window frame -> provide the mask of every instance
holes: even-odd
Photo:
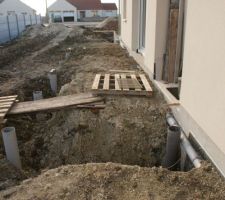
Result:
[[[140,0],[139,7],[139,52],[143,54],[144,54],[144,51],[146,47],[146,26],[147,10],[147,0]]]

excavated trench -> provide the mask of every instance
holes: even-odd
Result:
[[[2,142],[0,138],[0,199],[60,199],[64,198],[71,199],[167,199],[223,199],[225,189],[224,182],[213,167],[207,163],[203,163],[201,169],[194,169],[188,172],[175,172],[155,166],[160,166],[165,152],[167,130],[165,117],[167,110],[164,99],[155,87],[153,97],[105,96],[106,108],[100,111],[88,109],[66,109],[53,112],[47,112],[13,116],[7,116],[8,120],[6,126],[14,126],[16,130],[23,170],[18,170],[6,161]],[[9,65],[3,67],[0,71],[0,95],[18,94],[20,101],[32,100],[32,94],[34,90],[42,90],[44,98],[49,98],[53,96],[47,75],[52,68],[57,69],[58,81],[58,95],[68,95],[89,92],[96,73],[109,73],[109,70],[132,70],[138,73],[143,73],[135,62],[126,51],[116,44],[111,43],[112,39],[110,35],[103,33],[95,33],[88,29],[87,30],[75,28],[64,41],[46,49],[47,44],[43,44],[45,51],[39,50],[30,55],[24,54],[23,62],[19,57],[14,63],[11,59]],[[47,35],[52,32],[65,31],[65,27],[54,26],[41,30]],[[40,27],[36,27],[31,35],[40,31]],[[69,57],[65,56],[69,47],[71,52]],[[18,48],[11,46],[13,50]]]
[[[28,177],[36,174],[45,169],[58,167],[62,165],[73,164],[96,163],[103,163],[110,162],[147,167],[160,166],[165,151],[166,134],[165,111],[165,103],[161,95],[155,90],[153,97],[149,98],[145,97],[105,96],[106,108],[100,111],[83,109],[67,109],[54,112],[48,112],[40,114],[38,113],[26,115],[10,116],[6,125],[15,127],[18,139],[20,154],[24,171],[28,172]],[[104,35],[101,39],[101,33],[93,33],[88,29],[81,37],[69,37],[57,46],[33,59],[51,63],[52,67],[57,69],[58,77],[59,95],[65,95],[90,91],[93,80],[96,73],[107,73],[110,69],[131,70],[141,72],[137,67],[137,63],[121,48],[116,44],[112,44],[109,35]],[[20,101],[27,101],[32,100],[32,93],[36,90],[42,90],[45,99],[54,96],[51,91],[49,82],[46,71],[42,76],[28,79],[21,85],[14,87],[15,91],[19,94]],[[65,52],[68,47],[72,48],[72,52],[69,59],[65,59]],[[2,155],[4,151],[1,143],[1,149]]]

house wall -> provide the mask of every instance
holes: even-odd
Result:
[[[73,5],[69,3],[65,0],[59,0],[57,1],[50,6],[48,8],[49,16],[50,20],[52,18],[52,14],[55,15],[61,16],[62,20],[64,16],[68,16],[66,12],[65,14],[64,11],[68,11],[72,13],[71,16],[74,16],[74,20],[77,21],[77,8],[73,6]]]
[[[141,59],[145,66],[145,69],[148,73],[151,78],[154,72],[154,65],[156,62],[156,68],[158,73],[158,79],[160,78],[163,65],[163,58],[166,51],[167,28],[168,26],[169,4],[169,0],[147,0],[147,5],[146,11],[147,9],[146,24],[146,47],[140,59]],[[135,52],[139,47],[139,10],[139,0],[127,0],[127,15],[126,19],[122,19],[121,26],[121,37],[122,41],[129,51]],[[123,13],[123,7],[124,0],[120,0],[121,9],[121,13]],[[123,18],[123,14],[121,15]]]
[[[117,10],[107,11],[109,10],[103,10],[102,13],[102,17],[116,17],[117,15]]]
[[[121,37],[122,41],[126,46],[127,48],[131,50],[132,48],[132,30],[133,26],[132,25],[133,9],[134,1],[132,0],[126,0],[127,3],[126,8],[126,18],[123,17],[123,12],[124,0],[119,0],[121,1],[120,5],[121,5]]]
[[[180,101],[174,101],[175,98],[168,92],[165,85],[158,81],[152,81],[162,92],[169,103],[180,102],[180,106],[172,107],[173,113],[187,135],[191,133],[219,170],[225,176],[225,105],[225,91],[224,93],[225,80],[224,76],[225,72],[225,58],[224,54],[225,50],[225,18],[225,14],[224,10],[225,0],[217,0],[216,3],[211,0],[186,0],[185,10],[183,56],[183,71]],[[157,79],[160,80],[161,73],[163,62],[163,55],[166,51],[167,30],[169,17],[169,1],[161,0],[147,0],[146,44],[145,52],[141,55],[134,52],[138,46],[138,0],[127,0],[127,18],[121,20],[121,43],[127,48],[129,52],[149,75],[151,79],[154,71],[154,63],[156,63]],[[120,0],[121,11],[123,17],[123,0]]]
[[[183,72],[181,92],[181,99],[180,101],[182,105],[190,115],[203,130],[206,135],[200,135],[197,131],[195,132],[190,129],[211,158],[225,174],[225,156],[216,151],[216,147],[225,154],[225,94],[224,90],[225,82],[224,74],[225,76],[225,58],[224,54],[225,50],[225,25],[225,11],[224,13],[225,0],[218,0],[215,2],[211,0],[190,0],[186,2],[186,16],[183,63]],[[213,147],[211,143],[215,144]]]
[[[96,12],[97,17],[98,16],[103,17],[103,10],[79,10],[78,13],[78,19],[80,19],[80,11],[85,11],[85,17],[94,17]]]
[[[35,11],[33,9],[22,2],[18,0],[7,0],[3,1],[0,5],[0,14],[3,15],[7,15],[7,12],[10,11],[15,11],[16,14],[20,14],[24,13],[31,14],[31,15],[35,14]]]

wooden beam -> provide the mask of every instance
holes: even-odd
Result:
[[[0,97],[0,100],[8,99],[12,99],[13,97],[13,99],[17,98],[17,95],[12,95],[14,96],[6,96]]]
[[[184,14],[185,0],[180,0],[179,5],[179,11],[178,22],[177,39],[176,55],[175,64],[174,81],[175,82],[177,82],[179,77],[179,73],[181,69],[182,50],[183,40],[183,30],[184,24],[183,26]]]
[[[92,84],[92,88],[93,90],[97,90],[98,89],[101,76],[101,74],[96,74],[93,85]]]
[[[133,79],[137,80],[138,82],[136,75],[132,74],[131,77]],[[135,89],[135,91],[141,91],[141,89]]]
[[[150,92],[154,92],[153,91],[150,85],[147,80],[146,76],[144,74],[140,74],[140,77],[142,81],[146,91]]]
[[[110,74],[105,74],[105,75],[104,81],[103,90],[109,90],[110,76]]]
[[[110,72],[119,73],[137,73],[135,71],[125,70],[110,70]]]
[[[122,89],[125,91],[129,91],[129,88],[125,87],[125,85],[122,85]],[[126,79],[126,74],[121,74],[121,78],[124,79]]]
[[[121,90],[120,86],[119,85],[118,80],[120,79],[120,75],[119,74],[115,74],[115,90]]]
[[[177,42],[178,26],[178,22],[179,10],[177,9],[171,9],[170,14],[170,19],[169,36],[169,40],[168,45],[169,43],[168,54],[168,81],[169,83],[173,83],[174,82],[175,68],[176,56]]]

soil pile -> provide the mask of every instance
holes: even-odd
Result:
[[[106,164],[94,164],[67,166],[48,171],[36,178],[27,180],[19,186],[3,192],[0,195],[1,199],[7,199],[14,200],[22,199],[26,200],[35,199],[58,200],[64,199],[67,200],[77,199],[82,200],[92,199],[101,200],[105,199],[128,200],[136,200],[171,199],[185,199],[189,200],[198,199],[225,199],[225,187],[223,182],[213,168],[207,165],[197,170],[193,170],[187,173],[166,171],[168,170],[157,168],[143,168],[136,166],[125,166],[117,164],[108,163]]]

